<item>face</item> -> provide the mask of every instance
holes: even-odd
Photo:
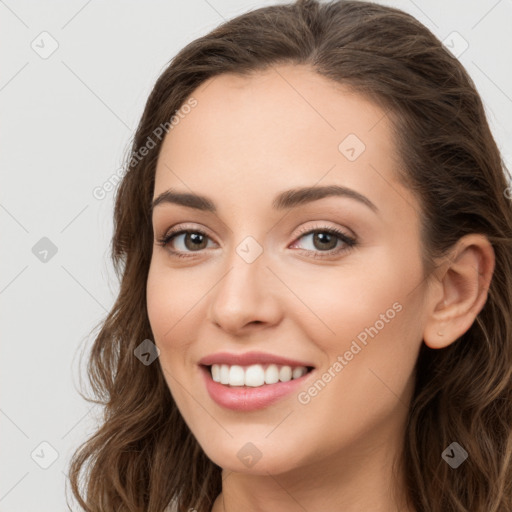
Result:
[[[162,371],[181,414],[209,458],[223,468],[252,474],[283,473],[366,453],[400,439],[413,383],[414,367],[422,340],[424,286],[420,261],[419,206],[414,196],[396,181],[397,158],[387,115],[371,101],[300,66],[284,66],[246,78],[223,74],[203,84],[192,96],[198,102],[165,137],[157,165],[154,195],[153,222],[155,242],[147,284],[147,308]],[[282,193],[311,187],[332,187],[347,194]],[[193,194],[206,197],[208,202],[164,193],[170,190],[175,194]],[[215,379],[230,383],[213,382],[209,366],[227,364],[213,369]],[[255,358],[235,359],[255,352]],[[166,245],[157,243],[168,235]]]

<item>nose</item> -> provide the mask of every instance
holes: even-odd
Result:
[[[241,334],[245,331],[261,324],[268,326],[276,325],[282,317],[283,300],[278,299],[284,286],[267,265],[268,262],[262,253],[255,261],[248,262],[235,253],[230,260],[229,268],[224,272],[208,296],[210,301],[207,319],[230,334]]]

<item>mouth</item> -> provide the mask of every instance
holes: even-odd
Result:
[[[205,365],[201,363],[199,366],[207,392],[215,403],[223,408],[238,412],[246,412],[264,409],[284,398],[298,393],[301,387],[305,387],[307,381],[312,379],[315,372],[315,367],[309,366],[293,366],[273,364],[254,364],[247,366],[220,364]]]
[[[254,364],[245,366],[239,365],[217,364],[211,365],[201,365],[209,374],[213,381],[222,385],[232,387],[249,387],[253,388],[267,386],[298,379],[313,371],[314,367],[310,366],[296,366],[272,364]]]

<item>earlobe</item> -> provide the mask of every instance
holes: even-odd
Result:
[[[492,246],[486,236],[478,234],[471,234],[460,239],[453,250],[449,262],[443,265],[438,276],[438,281],[432,291],[436,293],[432,300],[424,329],[423,340],[429,348],[437,349],[447,347],[467,332],[484,306],[488,296],[488,292],[495,266],[495,254]]]

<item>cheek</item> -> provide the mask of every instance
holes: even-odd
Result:
[[[160,351],[159,360],[164,378],[173,397],[179,409],[183,411],[187,409],[187,397],[183,390],[183,385],[190,371],[186,364],[186,355],[190,343],[186,328],[187,314],[195,301],[188,296],[194,293],[190,287],[180,282],[180,275],[169,270],[152,264],[149,271],[146,288],[148,317],[156,345]]]
[[[149,270],[146,288],[148,315],[154,336],[161,344],[170,339],[176,339],[176,332],[182,323],[187,321],[186,315],[191,313],[194,306],[199,300],[197,288],[191,281],[186,272],[169,269],[157,261],[152,263]]]
[[[295,321],[299,321],[306,334],[305,339],[309,339],[322,346],[325,351],[331,353],[341,353],[349,347],[352,339],[379,320],[381,314],[394,319],[396,311],[392,308],[394,303],[403,301],[402,278],[396,279],[394,269],[388,267],[386,258],[376,253],[374,258],[365,262],[360,261],[352,266],[340,268],[339,272],[334,269],[322,269],[310,272],[307,279],[301,279],[289,277],[289,281],[294,283],[293,290],[299,300],[295,302]]]
[[[169,293],[166,284],[164,275],[156,270],[154,265],[152,264],[149,271],[146,289],[147,303],[147,310],[149,319],[154,336],[157,340],[161,340],[163,335],[172,325],[169,316],[169,312],[173,310],[173,294]]]
[[[186,333],[182,330],[187,320],[187,313],[192,308],[191,300],[188,296],[193,293],[190,288],[177,281],[181,277],[168,270],[155,266],[151,266],[149,271],[146,289],[147,299],[147,312],[155,343],[160,351],[160,362],[167,380],[168,371],[175,375],[182,365],[182,357],[176,358],[177,354],[184,352],[188,344]],[[178,360],[180,365],[175,365]],[[168,382],[170,386],[173,382]]]
[[[311,390],[311,403],[315,402],[319,406],[318,413],[322,415],[322,407],[331,402],[339,404],[345,410],[355,411],[363,416],[367,407],[361,408],[362,403],[371,404],[377,411],[386,397],[393,402],[408,385],[417,357],[421,342],[421,287],[414,293],[410,293],[421,280],[420,266],[412,264],[411,254],[407,266],[407,257],[381,249],[366,265],[360,263],[352,269],[343,268],[343,275],[339,279],[318,275],[316,279],[308,282],[297,280],[295,290],[299,297],[305,297],[308,310],[300,321],[302,331],[324,352],[325,360],[322,371],[330,371],[317,387],[322,390],[322,398],[316,398],[315,390]]]

